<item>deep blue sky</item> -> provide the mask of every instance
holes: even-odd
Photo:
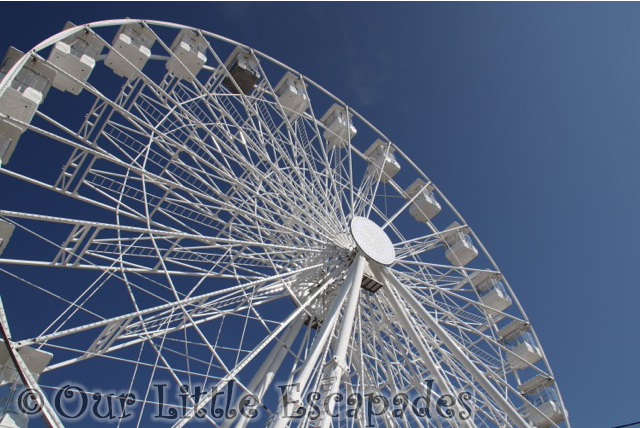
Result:
[[[373,4],[211,3],[77,3],[69,4],[3,3],[0,51],[12,44],[24,50],[61,29],[66,19],[77,23],[124,17],[162,19],[200,27],[250,45],[301,71],[354,107],[411,156],[439,186],[475,230],[508,278],[535,327],[561,387],[574,428],[607,427],[640,420],[638,306],[640,283],[634,266],[638,263],[640,200],[638,195],[640,147],[640,4],[636,3],[392,3]]]

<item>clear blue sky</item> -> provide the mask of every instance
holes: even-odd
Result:
[[[536,329],[554,370],[575,428],[608,427],[640,420],[638,306],[640,283],[634,267],[638,261],[640,198],[637,188],[640,183],[640,9],[639,3],[395,3],[369,4],[215,3],[151,3],[55,3],[47,4],[3,3],[0,52],[13,45],[25,50],[59,30],[67,19],[77,23],[124,17],[169,20],[206,29],[250,45],[299,70],[353,106],[411,156],[439,186],[475,230],[508,278]]]

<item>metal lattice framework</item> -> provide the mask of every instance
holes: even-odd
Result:
[[[308,78],[260,52],[214,34],[184,26],[156,21],[116,20],[68,27],[15,61],[5,63],[0,88],[1,126],[20,130],[19,142],[7,131],[0,132],[16,149],[12,163],[1,167],[3,189],[27,189],[29,197],[6,197],[0,212],[3,346],[10,357],[3,364],[6,385],[20,383],[41,390],[46,397],[64,382],[76,382],[96,394],[135,392],[134,416],[119,422],[124,427],[150,424],[159,400],[154,384],[163,382],[175,391],[182,385],[204,391],[197,400],[191,395],[183,403],[176,392],[163,396],[166,407],[181,410],[170,423],[179,428],[195,419],[213,425],[244,427],[251,418],[218,419],[209,408],[231,381],[261,403],[255,425],[317,427],[385,426],[390,427],[569,427],[562,401],[555,390],[552,371],[517,299],[477,236],[431,180],[392,142],[356,112]],[[380,394],[399,408],[405,398],[432,396],[431,416],[420,415],[410,403],[405,412],[348,416],[349,401],[327,400],[335,419],[322,412],[291,420],[282,416],[288,411],[309,408],[309,394],[321,401],[337,391],[349,396]],[[36,86],[23,78],[27,68],[46,78],[33,119],[12,115],[2,104],[12,89],[23,95]],[[44,399],[44,418],[52,427],[66,423]],[[435,401],[454,396],[451,419],[435,410]],[[46,361],[35,370],[23,356],[30,351]],[[37,169],[28,161],[30,156],[48,159]],[[356,220],[363,224],[361,241],[354,238]]]

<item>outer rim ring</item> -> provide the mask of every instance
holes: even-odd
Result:
[[[36,53],[73,34],[91,28],[96,28],[143,22],[152,25],[178,29],[191,29],[218,40],[249,49],[264,58],[283,68],[296,74],[334,100],[345,106],[351,113],[379,135],[390,141],[381,131],[345,103],[311,79],[305,76],[277,60],[263,53],[248,46],[217,34],[190,26],[163,21],[136,19],[116,19],[112,20],[97,21],[77,26],[58,33],[44,40],[29,51],[17,62],[0,82],[0,96],[3,94],[9,83],[21,68],[29,59],[32,54]],[[495,269],[499,271],[497,265],[476,234],[469,228],[471,234],[484,254]],[[395,148],[413,168],[419,174],[432,183],[424,173],[421,168],[411,161],[410,157],[404,154],[401,149],[394,144]],[[462,216],[434,184],[435,188],[456,216],[466,224]],[[511,295],[519,310],[526,318],[526,314],[519,302],[515,293],[511,292]],[[549,372],[553,377],[552,371],[542,347],[541,349]],[[361,154],[355,147],[351,146],[352,150]],[[533,329],[533,334],[537,337]]]

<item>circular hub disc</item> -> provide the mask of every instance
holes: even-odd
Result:
[[[363,217],[354,217],[351,223],[351,233],[357,245],[364,254],[370,259],[382,265],[391,265],[395,260],[395,251],[392,242],[382,228],[372,221]]]

